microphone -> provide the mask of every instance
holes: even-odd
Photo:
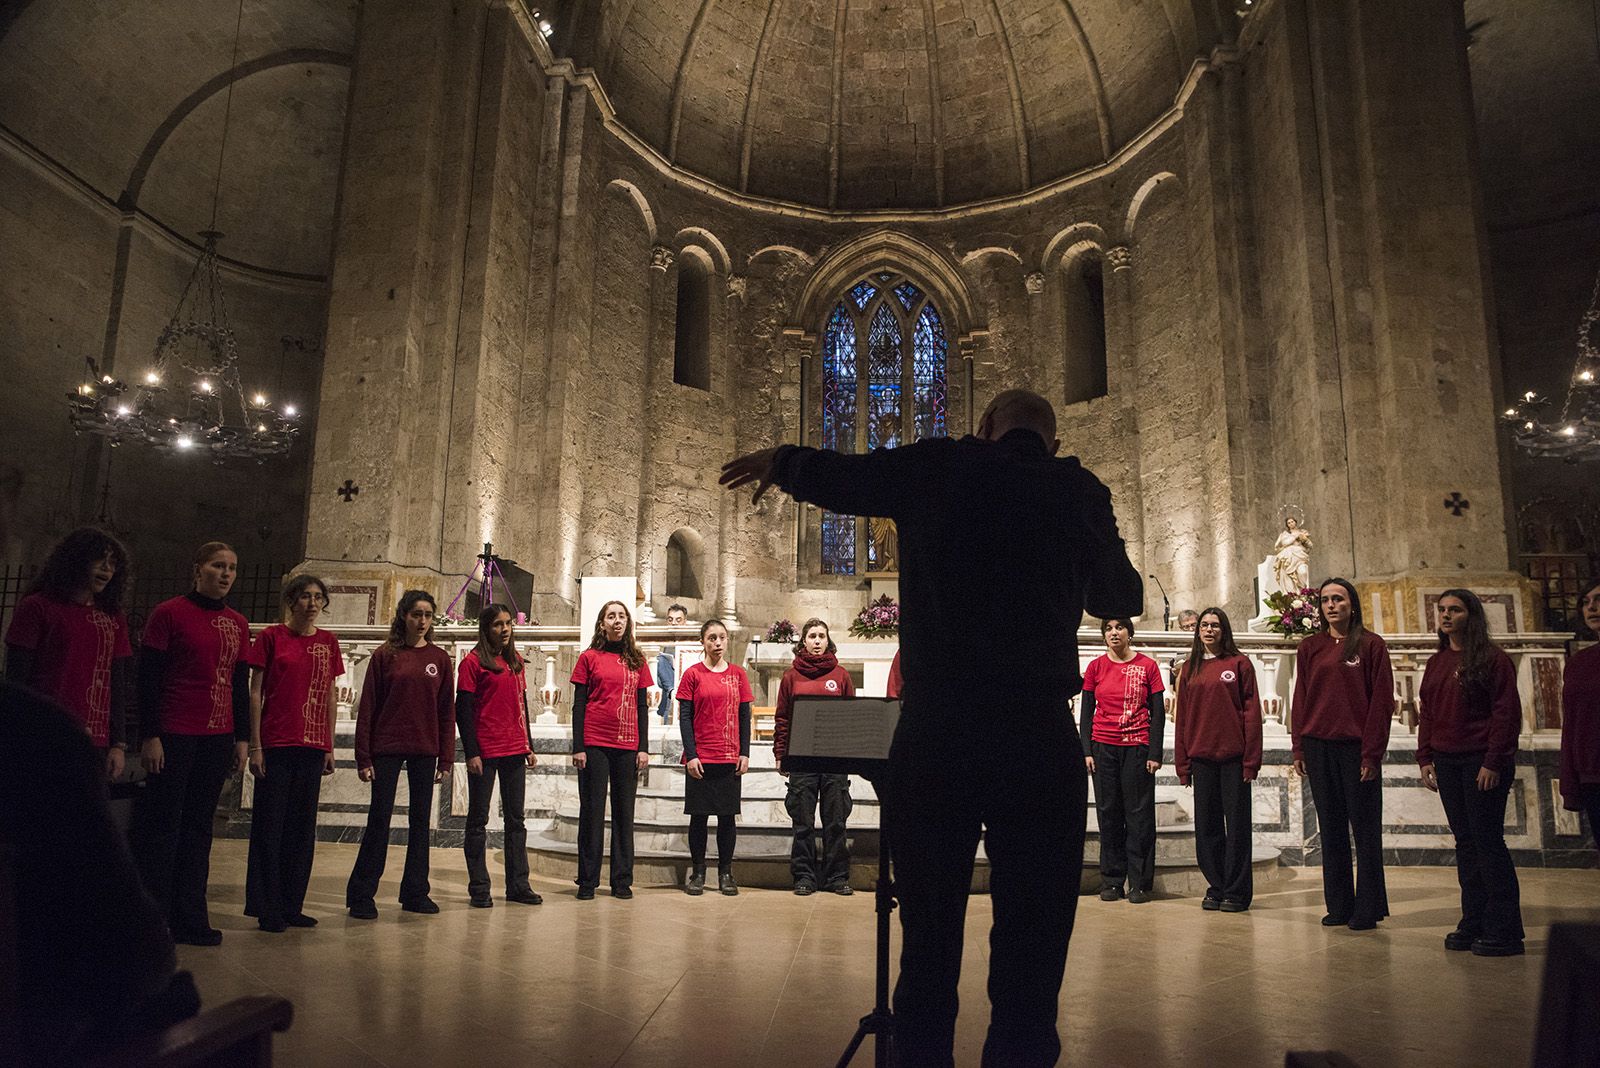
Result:
[[[1161,580],[1155,574],[1147,574],[1146,577],[1155,581],[1162,594],[1163,600],[1163,632],[1170,631],[1170,602]]]

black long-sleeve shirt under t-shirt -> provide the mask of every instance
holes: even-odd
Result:
[[[1074,457],[1053,458],[1040,435],[1016,428],[994,442],[972,437],[927,439],[907,446],[854,455],[788,445],[779,451],[775,465],[777,486],[796,498],[839,513],[893,518],[899,538],[902,673],[911,696],[920,686],[956,685],[971,675],[973,636],[987,636],[984,672],[987,676],[1060,685],[1067,697],[1081,688],[1075,635],[1085,610],[1099,618],[1137,616],[1143,612],[1143,585],[1118,532],[1109,490]]]

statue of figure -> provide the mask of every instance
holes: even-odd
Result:
[[[1275,544],[1272,562],[1273,575],[1277,588],[1283,592],[1292,594],[1309,585],[1309,550],[1313,545],[1308,531],[1302,528],[1298,520],[1292,515],[1285,518],[1283,531],[1279,535]]]
[[[898,573],[898,544],[897,529],[893,520],[885,517],[868,517],[868,532],[872,548],[869,571],[873,573]]]

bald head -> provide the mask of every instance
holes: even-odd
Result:
[[[1028,390],[1013,389],[1001,392],[991,401],[979,422],[977,436],[990,441],[996,441],[1012,430],[1025,429],[1038,435],[1054,452],[1059,443],[1056,438],[1056,417],[1049,400]]]

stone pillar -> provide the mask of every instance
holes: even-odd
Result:
[[[1138,344],[1134,324],[1133,254],[1130,248],[1121,244],[1105,250],[1106,275],[1104,279],[1108,397],[1112,406],[1110,435],[1117,442],[1126,443],[1114,450],[1123,459],[1117,470],[1103,476],[1112,490],[1116,516],[1131,561],[1141,574],[1145,572],[1143,499],[1139,439],[1139,404],[1142,393],[1138,376]],[[1147,591],[1146,604],[1153,591]]]
[[[672,383],[672,351],[661,324],[672,320],[664,313],[665,303],[675,295],[667,282],[676,255],[669,246],[656,245],[651,248],[646,316],[643,387],[644,449],[640,470],[635,567],[643,592],[640,621],[653,621],[653,561],[657,538],[656,446],[660,436],[659,399],[657,395]]]

